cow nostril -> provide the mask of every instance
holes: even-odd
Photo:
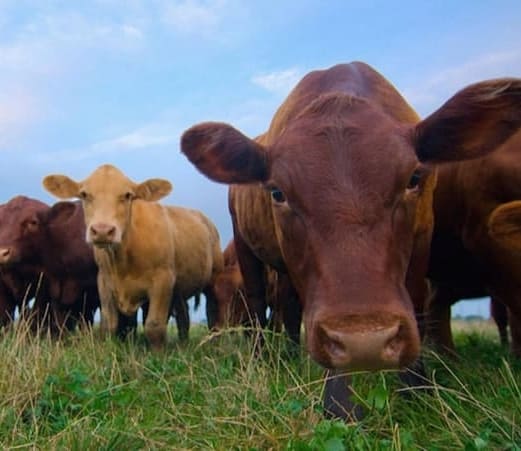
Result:
[[[114,237],[116,229],[114,226],[110,226],[107,230],[106,235],[108,236],[106,237],[112,238]]]
[[[4,258],[8,257],[9,256],[11,252],[10,248],[2,248],[4,249],[0,249],[0,256]]]

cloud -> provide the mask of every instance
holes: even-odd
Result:
[[[221,22],[223,11],[226,5],[226,1],[222,0],[210,1],[188,0],[184,0],[174,3],[166,3],[164,6],[164,14],[163,21],[180,32],[187,33],[205,34],[213,32]]]
[[[459,65],[443,69],[423,82],[418,86],[404,90],[404,97],[421,112],[429,112],[442,105],[448,98],[459,90],[470,84],[490,78],[517,76],[521,73],[521,50],[515,49],[500,52],[485,54]]]
[[[42,162],[53,161],[57,159],[61,161],[77,161],[108,154],[112,155],[148,149],[161,147],[169,145],[177,145],[181,131],[180,129],[172,127],[171,122],[163,121],[165,122],[152,123],[135,129],[127,133],[111,138],[93,143],[82,148],[54,151],[38,154],[37,158]]]
[[[256,75],[252,77],[251,81],[256,85],[261,87],[270,92],[281,94],[287,94],[295,86],[302,76],[302,71],[296,68],[291,68],[289,69]]]

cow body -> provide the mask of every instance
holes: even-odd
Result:
[[[521,321],[521,245],[515,245],[521,234],[513,233],[501,234],[501,227],[509,225],[508,217],[502,218],[501,212],[519,209],[515,202],[521,199],[521,135],[519,131],[494,153],[477,160],[456,163],[441,168],[439,172],[439,183],[435,193],[434,209],[436,218],[429,275],[433,282],[435,295],[431,302],[430,312],[431,334],[437,343],[451,351],[454,347],[450,331],[450,305],[463,297],[493,296],[494,302],[500,302],[509,308],[513,325]],[[511,327],[513,352],[521,356],[520,338],[516,327]],[[515,237],[512,241],[505,241],[504,237]]]
[[[94,256],[99,268],[98,283],[102,305],[102,325],[104,330],[114,334],[118,323],[118,311],[130,317],[145,301],[149,302],[145,325],[145,333],[153,349],[160,349],[165,345],[167,320],[173,307],[182,339],[187,338],[188,328],[186,300],[202,291],[209,297],[208,288],[215,274],[222,269],[222,255],[220,249],[218,232],[213,224],[200,212],[184,208],[162,206],[154,201],[170,192],[171,186],[167,181],[153,179],[138,185],[134,183],[113,166],[103,165],[84,181],[77,183],[64,176],[48,176],[44,181],[45,187],[52,193],[60,197],[80,197],[85,211],[86,240],[94,245]]]
[[[307,348],[315,360],[331,370],[401,368],[413,363],[420,353],[420,334],[414,313],[422,314],[427,290],[425,280],[433,221],[431,205],[436,176],[430,163],[473,158],[486,154],[517,130],[521,121],[521,81],[512,79],[496,80],[471,86],[456,95],[423,122],[389,82],[364,63],[351,63],[309,73],[294,89],[276,113],[267,132],[257,140],[251,140],[229,125],[220,123],[202,123],[186,131],[181,140],[182,151],[201,172],[217,182],[242,185],[231,188],[231,211],[238,256],[251,309],[260,317],[264,304],[260,273],[263,261],[288,274],[302,304]],[[474,129],[479,130],[482,141],[477,141]]]

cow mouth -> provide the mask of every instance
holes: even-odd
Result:
[[[93,246],[98,247],[96,248],[101,248],[105,249],[114,247],[117,244],[112,241],[108,240],[95,240],[97,241],[92,241]]]

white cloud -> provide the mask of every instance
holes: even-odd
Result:
[[[291,68],[289,69],[256,75],[252,77],[251,81],[255,84],[267,90],[268,91],[280,94],[287,94],[295,86],[302,76],[302,71],[295,68]]]
[[[173,127],[166,121],[146,125],[116,137],[96,142],[85,147],[81,148],[42,153],[38,155],[39,161],[44,162],[53,161],[57,159],[61,161],[77,161],[107,154],[111,155],[135,151],[160,147],[168,145],[177,146],[181,130]]]
[[[468,61],[460,65],[443,69],[413,88],[404,90],[404,97],[416,108],[423,113],[432,111],[443,104],[448,98],[459,90],[470,84],[490,78],[521,76],[521,50],[515,49],[500,52],[485,54],[473,60]]]
[[[174,27],[177,31],[187,33],[205,34],[212,33],[220,23],[222,18],[224,8],[227,3],[223,0],[213,0],[209,1],[191,0],[182,0],[182,1],[171,3],[166,3],[164,7],[164,15],[163,19],[165,23]]]

